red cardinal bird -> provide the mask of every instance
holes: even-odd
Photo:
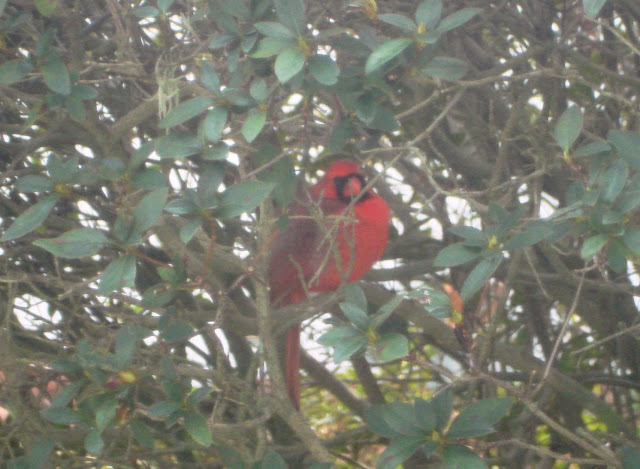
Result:
[[[336,161],[331,165],[322,179],[302,194],[289,207],[290,222],[287,228],[277,234],[272,247],[269,271],[272,305],[282,306],[302,301],[306,296],[306,292],[323,292],[335,290],[345,281],[352,282],[361,278],[381,256],[387,244],[390,219],[390,211],[386,202],[372,190],[364,190],[366,183],[359,164],[351,161]],[[299,409],[300,325],[287,330],[285,356],[285,384],[293,405]],[[318,220],[318,210],[323,216]]]

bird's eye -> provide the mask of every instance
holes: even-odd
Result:
[[[338,198],[349,201],[353,198],[359,196],[366,184],[364,177],[358,173],[353,173],[343,177],[336,177],[334,181]],[[366,194],[363,194],[359,200],[366,198]]]

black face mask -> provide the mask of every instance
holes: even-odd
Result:
[[[357,179],[359,182],[362,189],[366,186],[366,182],[363,176],[358,173],[351,173],[342,177],[334,177],[334,183],[338,199],[347,203],[351,202],[353,199],[358,198],[357,204],[371,197],[369,192],[361,192],[357,194],[345,194],[345,188],[347,188],[349,182],[353,179]]]

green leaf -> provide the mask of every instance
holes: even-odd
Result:
[[[136,260],[134,256],[130,254],[119,257],[111,262],[106,268],[102,274],[98,287],[97,294],[101,296],[105,296],[109,294],[113,291],[125,287],[134,287],[136,271]]]
[[[612,202],[622,191],[625,184],[626,184],[629,173],[627,164],[621,160],[617,160],[603,173],[600,182],[602,188],[601,195],[602,200],[606,202]]]
[[[208,386],[204,386],[192,390],[189,394],[187,398],[186,403],[187,407],[192,408],[199,404],[201,402],[213,392],[213,388]]]
[[[437,267],[452,267],[464,264],[477,258],[480,254],[480,249],[476,249],[466,246],[462,243],[455,243],[444,248],[440,251],[434,260],[433,264]]]
[[[640,230],[634,227],[630,226],[626,226],[622,239],[625,245],[636,255],[640,255]]]
[[[200,139],[194,136],[183,134],[170,134],[154,140],[156,153],[162,158],[171,158],[180,159],[197,154],[202,150],[202,143]]]
[[[399,465],[417,451],[421,446],[427,442],[426,437],[410,436],[405,436],[393,440],[380,456],[376,463],[376,469],[393,469]]]
[[[31,232],[39,227],[44,222],[55,205],[61,196],[57,194],[52,194],[45,197],[39,202],[29,208],[23,213],[15,219],[13,223],[8,227],[0,239],[0,241],[7,241],[19,238]]]
[[[465,446],[458,444],[449,444],[444,447],[443,454],[443,469],[487,469],[487,464],[477,455],[470,449]]]
[[[493,426],[508,413],[514,401],[511,397],[499,398],[485,399],[471,403],[460,412],[451,424],[446,435],[447,438],[472,438],[481,436],[495,432]]]
[[[627,265],[626,255],[627,251],[623,242],[618,239],[615,239],[609,244],[607,252],[607,257],[609,265],[615,272],[622,273],[625,269]]]
[[[163,13],[166,13],[174,2],[174,0],[157,0],[157,5]]]
[[[167,129],[183,123],[202,113],[213,104],[213,99],[208,97],[197,97],[181,103],[177,106],[169,111],[159,123],[158,127],[162,129]]]
[[[351,283],[346,286],[344,291],[345,295],[345,302],[350,304],[358,308],[363,311],[367,311],[368,303],[366,297],[361,287],[356,283]]]
[[[88,383],[88,381],[84,379],[78,380],[65,387],[54,396],[51,402],[51,407],[55,407],[62,408],[67,406],[79,391],[83,389]]]
[[[477,292],[482,288],[485,283],[495,271],[501,262],[503,257],[502,252],[489,258],[483,260],[474,267],[467,277],[460,292],[461,297],[465,303]]]
[[[437,420],[436,413],[432,402],[419,398],[417,398],[414,403],[415,419],[417,424],[426,432],[431,432],[436,429]]]
[[[284,38],[296,38],[297,36],[292,30],[280,23],[276,22],[268,21],[263,22],[258,22],[253,25],[257,31],[266,36]]]
[[[482,11],[480,8],[464,8],[442,19],[442,21],[437,25],[436,31],[440,34],[456,28],[463,25],[474,17]]]
[[[383,405],[383,413],[384,419],[388,426],[398,434],[404,436],[424,436],[424,432],[421,427],[416,421],[416,417],[413,406],[404,402],[398,402],[397,401]]]
[[[310,57],[309,58],[309,72],[318,82],[326,86],[330,86],[337,83],[340,72],[339,67],[333,59],[327,55],[315,55]]]
[[[421,69],[421,72],[433,78],[451,81],[458,81],[468,72],[468,64],[456,58],[448,57],[434,57],[426,66]]]
[[[194,412],[185,414],[184,419],[185,427],[189,435],[199,444],[207,447],[212,444],[212,440],[211,433],[206,421],[202,415]]]
[[[40,66],[45,83],[50,90],[63,95],[69,95],[71,91],[71,82],[68,70],[60,58],[57,53],[52,52],[41,62]]]
[[[116,410],[118,406],[118,399],[114,398],[110,398],[100,403],[95,410],[96,421],[97,427],[100,431],[104,430],[115,417],[116,415]]]
[[[300,48],[291,48],[279,53],[276,59],[274,67],[275,73],[281,83],[285,83],[295,76],[303,69],[306,58],[305,54]]]
[[[104,441],[101,435],[101,431],[96,428],[92,428],[88,433],[84,441],[84,446],[87,451],[91,454],[95,454],[96,455],[101,453],[104,447]]]
[[[44,419],[55,424],[64,425],[78,424],[85,423],[84,416],[78,411],[65,407],[50,407],[43,409],[40,413]]]
[[[284,51],[296,47],[296,41],[291,39],[271,37],[266,37],[259,41],[255,51],[254,51],[249,55],[253,58],[267,58],[279,54]]]
[[[367,59],[365,66],[365,73],[370,74],[378,70],[394,58],[400,54],[413,43],[413,40],[409,38],[400,38],[396,39],[392,39],[385,42],[376,48]]]
[[[131,419],[129,423],[133,435],[136,439],[140,445],[146,448],[153,449],[154,447],[154,440],[153,435],[149,427],[139,419]]]
[[[356,114],[361,121],[368,125],[372,123],[375,118],[378,110],[377,102],[372,92],[366,92],[361,95],[357,99],[355,104],[355,108]]]
[[[377,19],[383,22],[397,27],[405,31],[409,32],[413,32],[417,29],[417,25],[409,18],[403,15],[399,14],[389,13],[391,14],[379,14]]]
[[[442,9],[442,0],[426,0],[419,5],[415,13],[415,19],[417,24],[424,24],[427,31],[434,29],[440,20]]]
[[[154,18],[160,15],[160,10],[152,6],[145,6],[137,8],[133,11],[134,16],[140,19],[150,18]]]
[[[398,305],[402,302],[404,298],[400,295],[396,295],[384,305],[371,317],[370,322],[371,322],[370,327],[373,329],[377,329],[385,321],[389,318]]]
[[[538,223],[531,226],[528,230],[514,235],[504,243],[504,249],[509,251],[526,247],[533,245],[545,239],[553,234],[553,225],[549,223]]]
[[[58,0],[35,0],[34,2],[37,9],[39,13],[43,16],[48,17],[52,15],[55,11],[57,7]]]
[[[435,395],[430,401],[435,412],[436,416],[436,430],[441,431],[447,426],[453,409],[453,395],[450,389],[448,388],[443,391]]]
[[[52,253],[53,255],[64,258],[80,258],[93,255],[100,250],[107,241],[107,239],[101,231],[93,229],[79,229],[68,231],[56,238],[35,240],[33,244],[42,248]]]
[[[258,111],[248,116],[242,126],[242,133],[246,141],[249,143],[253,142],[259,134],[263,128],[266,122],[266,113],[262,111]]]
[[[403,335],[399,333],[388,333],[382,335],[374,344],[376,357],[377,356],[381,362],[386,362],[391,361],[405,357],[409,354],[409,344],[407,338]]]
[[[609,236],[605,234],[598,234],[587,239],[583,244],[581,251],[581,257],[585,260],[589,260],[602,249],[608,240]]]
[[[350,322],[357,328],[363,331],[367,331],[369,327],[369,317],[366,311],[351,303],[340,303],[339,306],[342,311]]]
[[[635,469],[640,467],[640,451],[637,449],[628,445],[622,445],[618,450],[620,461],[622,465],[622,469]]]
[[[209,147],[207,147],[202,151],[201,156],[204,160],[211,161],[215,161],[224,160],[228,157],[229,148],[227,144],[223,141],[221,141],[216,143]]]
[[[22,80],[27,74],[33,70],[33,65],[31,61],[27,59],[14,59],[3,62],[0,66],[0,84],[10,84]]]
[[[26,458],[28,467],[30,469],[39,469],[44,468],[47,461],[55,445],[55,441],[54,438],[48,438],[44,439],[41,439],[34,442],[33,447],[29,452]]]
[[[276,14],[281,23],[285,25],[292,30],[299,36],[303,35],[306,29],[306,22],[304,6],[303,2],[300,0],[273,0],[275,8]]]
[[[229,14],[243,21],[248,22],[251,17],[251,11],[249,7],[248,2],[244,1],[232,0],[218,0],[221,7]]]
[[[163,419],[167,417],[180,408],[180,403],[175,401],[159,401],[150,406],[147,410],[148,415],[153,418],[159,419]]]
[[[469,247],[483,247],[487,245],[488,241],[487,236],[484,232],[477,228],[470,226],[454,226],[449,229],[449,232],[457,236],[464,238],[465,240],[462,244]]]
[[[133,360],[137,338],[135,326],[124,324],[119,330],[116,336],[115,354],[118,363],[119,369],[123,369],[130,365]]]
[[[211,49],[220,49],[234,42],[238,38],[235,34],[222,33],[224,34],[219,34],[213,37],[207,46]]]
[[[253,79],[250,88],[250,94],[253,99],[257,102],[262,104],[267,102],[268,94],[268,90],[267,85],[264,79],[258,77]]]
[[[336,126],[330,136],[327,145],[327,153],[330,155],[338,153],[343,149],[349,139],[353,135],[354,129],[354,123],[349,119],[342,119]]]
[[[215,215],[220,218],[232,218],[253,210],[268,197],[269,194],[274,190],[275,184],[269,182],[255,181],[245,181],[228,187],[222,194],[219,207],[215,211]]]
[[[366,347],[368,341],[366,335],[360,330],[350,326],[344,326],[342,327],[332,328],[317,339],[316,342],[325,346],[330,346],[334,348],[333,359],[334,363],[339,363],[351,357],[352,355]]]
[[[287,469],[287,465],[283,458],[277,453],[271,449],[269,449],[257,469]]]
[[[385,420],[385,415],[387,412],[386,405],[374,405],[369,407],[365,410],[364,417],[365,422],[371,431],[380,436],[388,438],[394,438],[402,435],[390,427]]]
[[[168,196],[168,188],[160,188],[151,192],[143,197],[136,207],[133,213],[133,229],[134,233],[142,233],[151,227],[161,215]]]
[[[559,146],[565,151],[567,151],[579,136],[583,125],[583,117],[582,112],[578,106],[572,105],[566,109],[557,121],[554,131],[554,137]]]
[[[181,342],[186,340],[193,336],[195,331],[193,327],[183,321],[178,320],[174,320],[169,323],[166,327],[161,328],[161,335],[162,339],[168,342]]]
[[[25,193],[40,192],[47,191],[53,188],[54,183],[50,179],[43,176],[33,175],[28,175],[19,178],[15,184],[15,188],[20,192]]]
[[[210,110],[202,122],[201,127],[204,137],[204,138],[210,142],[217,142],[221,138],[227,122],[228,116],[228,111],[226,107],[217,106]]]
[[[640,134],[626,131],[614,130],[609,131],[607,136],[608,140],[612,142],[617,151],[619,156],[629,164],[633,169],[640,170],[640,153],[638,150],[640,147]]]
[[[583,8],[586,16],[593,18],[597,16],[607,0],[583,0]]]
[[[598,141],[579,146],[572,154],[573,158],[580,158],[593,155],[600,154],[605,154],[611,152],[611,147],[608,142],[599,141]]]

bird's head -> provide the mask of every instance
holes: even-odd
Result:
[[[343,160],[338,160],[331,164],[319,184],[324,193],[325,198],[341,200],[349,202],[354,198],[359,196],[360,201],[365,200],[371,196],[370,190],[363,194],[361,193],[366,185],[366,180],[364,175],[361,170],[361,165],[355,161]]]

